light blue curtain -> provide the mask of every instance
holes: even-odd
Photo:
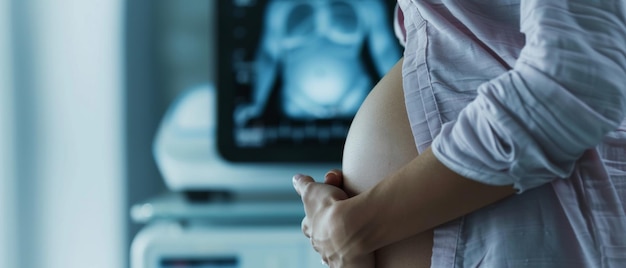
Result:
[[[0,56],[11,59],[0,62],[0,110],[0,174],[3,186],[0,190],[0,239],[0,267],[43,268],[126,267],[126,226],[123,136],[124,132],[123,107],[123,0],[57,0],[53,1],[33,0],[0,0],[0,42]],[[12,70],[10,78],[5,80],[7,74],[4,69]]]

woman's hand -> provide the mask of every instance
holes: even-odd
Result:
[[[305,235],[310,238],[313,248],[322,256],[322,261],[328,264],[332,268],[347,268],[354,267],[363,268],[374,267],[374,255],[359,252],[359,245],[354,245],[354,241],[355,235],[350,225],[346,223],[345,215],[342,211],[341,201],[349,199],[347,193],[340,188],[343,183],[342,171],[332,170],[325,175],[325,183],[316,183],[310,176],[302,175],[294,175],[293,180],[294,188],[302,198],[305,210],[306,216],[302,222],[302,229]]]
[[[324,183],[330,185],[343,189],[343,174],[341,170],[336,169],[332,169],[325,174]]]

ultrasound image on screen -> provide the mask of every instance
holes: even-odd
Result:
[[[350,123],[368,93],[381,77],[397,62],[401,55],[399,44],[393,32],[392,12],[395,1],[373,0],[233,0],[231,4],[233,35],[232,48],[229,48],[232,70],[233,95],[232,116],[233,137],[236,147],[290,146],[294,144],[317,145],[334,144],[340,147],[345,140]]]

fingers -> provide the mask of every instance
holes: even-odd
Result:
[[[306,216],[301,223],[302,232],[304,233],[305,237],[309,238],[311,245],[315,251],[319,253],[320,251],[318,250],[320,250],[316,245],[311,233],[311,231],[308,223],[308,219]]]
[[[332,169],[325,174],[324,181],[325,184],[331,185],[339,188],[343,188],[343,174],[341,170],[337,169]],[[303,189],[307,184],[311,182],[315,182],[314,179],[309,176],[301,174],[297,174],[293,176],[292,180],[294,187],[298,194],[302,196]]]
[[[325,174],[325,178],[324,183],[335,186],[341,188],[343,187],[343,175],[341,170],[337,169],[332,169]]]
[[[302,220],[301,227],[302,231],[307,238],[311,238],[310,229],[308,225],[308,218],[306,217]]]
[[[306,186],[310,184],[316,182],[309,176],[308,176],[301,174],[295,174],[292,179],[293,185],[297,193],[301,196],[302,196],[304,191],[305,191]]]

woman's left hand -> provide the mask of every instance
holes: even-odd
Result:
[[[311,241],[313,248],[322,256],[322,261],[332,268],[363,268],[374,267],[374,256],[372,253],[368,254],[363,254],[358,251],[359,247],[353,243],[355,238],[350,225],[346,224],[345,215],[342,211],[341,201],[347,200],[349,197],[347,193],[337,186],[341,186],[341,178],[336,178],[331,182],[327,180],[328,183],[316,183],[310,176],[302,175],[295,175],[293,179],[294,188],[301,197],[304,205],[306,215],[302,222],[302,228],[303,232]]]

